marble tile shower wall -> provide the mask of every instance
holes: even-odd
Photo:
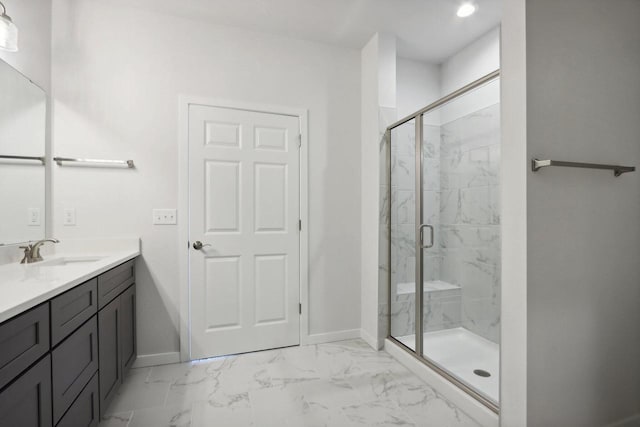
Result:
[[[499,175],[500,161],[500,110],[498,103],[441,126],[440,167],[440,229],[439,237],[441,258],[440,273],[441,280],[460,286],[462,290],[462,326],[469,330],[494,342],[499,342],[500,308],[500,179]]]

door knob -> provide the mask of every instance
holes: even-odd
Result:
[[[204,244],[200,241],[197,241],[193,243],[193,248],[197,250],[201,250],[202,248],[208,246],[212,246],[209,244]]]

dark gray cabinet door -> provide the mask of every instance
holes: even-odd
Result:
[[[98,369],[98,351],[97,320],[95,316],[63,341],[52,353],[52,382],[54,423],[57,423]]]
[[[51,365],[50,356],[47,356],[31,368],[4,390],[0,394],[0,426],[23,427],[52,427],[51,390]]]
[[[136,358],[136,318],[135,314],[136,306],[136,290],[135,285],[133,285],[120,295],[120,306],[121,314],[120,331],[121,353],[121,361],[123,376],[124,377],[132,365]]]
[[[45,303],[7,321],[0,325],[0,389],[10,382],[24,370],[49,351],[50,346],[49,325],[49,304]]]
[[[122,370],[120,353],[121,349],[119,334],[121,318],[120,307],[120,299],[116,298],[110,303],[99,311],[98,317],[99,361],[100,403],[100,415],[102,416],[113,398],[122,380]]]
[[[97,312],[97,279],[92,279],[58,296],[51,300],[51,336],[52,346],[56,345],[86,321]]]
[[[71,406],[59,422],[56,427],[97,427],[99,423],[99,387],[98,374],[96,373],[91,380]]]

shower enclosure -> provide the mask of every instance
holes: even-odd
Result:
[[[389,259],[389,337],[406,350],[494,410],[498,411],[500,299],[500,176],[500,104],[499,71],[495,71],[394,124],[387,129],[389,164],[390,236]]]

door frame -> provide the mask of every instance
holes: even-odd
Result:
[[[299,234],[299,241],[300,269],[299,276],[301,313],[299,317],[300,327],[300,345],[306,345],[309,341],[309,290],[308,265],[309,261],[308,236],[309,229],[308,212],[308,109],[274,105],[255,104],[237,101],[189,95],[179,95],[179,104],[178,142],[179,148],[178,232],[177,244],[179,256],[179,322],[180,360],[183,362],[191,360],[191,327],[189,261],[189,175],[189,105],[198,105],[284,115],[298,117],[300,126],[301,146],[299,151],[300,159],[300,218],[302,222],[302,228]]]

